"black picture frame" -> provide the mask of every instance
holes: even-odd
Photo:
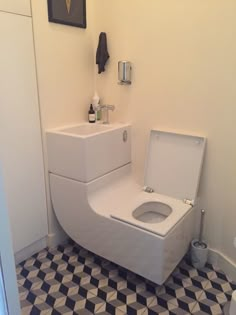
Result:
[[[49,22],[57,23],[76,27],[85,28],[87,27],[86,18],[86,0],[71,0],[71,3],[70,10],[69,12],[66,4],[66,0],[48,0],[48,18]]]

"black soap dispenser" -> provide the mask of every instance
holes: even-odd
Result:
[[[93,106],[91,103],[90,108],[88,112],[88,119],[89,123],[95,123],[96,119],[95,110],[94,112]]]

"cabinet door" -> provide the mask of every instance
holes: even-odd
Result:
[[[31,15],[31,11],[30,0],[0,0],[0,11],[4,11],[14,13],[30,16]]]
[[[20,315],[20,307],[17,286],[15,266],[10,233],[9,226],[9,220],[5,205],[5,199],[3,189],[2,177],[0,168],[0,231],[0,314]]]
[[[36,241],[41,239],[47,235],[47,218],[44,173],[39,112],[37,90],[35,63],[32,30],[32,21],[30,17],[23,16],[0,12],[0,36],[1,40],[0,61],[0,158],[3,164],[3,172],[7,203],[7,207],[9,211],[13,237],[14,252],[17,252]]]

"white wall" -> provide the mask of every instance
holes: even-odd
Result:
[[[32,10],[34,30],[38,78],[38,82],[40,102],[42,126],[43,130],[57,126],[76,123],[87,119],[88,108],[93,94],[94,85],[93,68],[94,62],[92,37],[93,9],[93,0],[87,0],[87,21],[88,27],[85,29],[57,24],[48,22],[47,1],[42,1],[32,0]],[[48,195],[49,219],[49,232],[53,238],[60,230],[51,207],[49,188],[47,191]],[[48,177],[47,179],[47,187],[48,185]]]
[[[51,128],[63,124],[76,122],[79,120],[87,118],[87,112],[93,90],[94,83],[92,74],[93,72],[93,50],[91,36],[91,1],[87,1],[87,13],[88,27],[85,29],[57,24],[48,22],[47,1],[40,1],[32,0],[32,13],[33,17],[38,75],[42,121],[44,128]]]
[[[162,129],[174,129],[207,136],[208,140],[207,153],[200,188],[201,206],[207,210],[207,218],[205,235],[211,247],[219,249],[236,263],[236,250],[233,246],[233,239],[236,235],[235,223],[236,219],[236,202],[235,198],[236,176],[236,149],[234,137],[236,130],[235,118],[236,114],[236,91],[235,87],[236,77],[236,21],[235,17],[236,5],[235,0],[196,1],[182,0],[178,1],[138,0],[120,1],[100,0],[94,2],[96,15],[95,20],[94,37],[95,45],[100,31],[107,31],[109,51],[111,57],[105,73],[100,75],[96,75],[96,85],[103,102],[114,104],[118,107],[111,115],[113,119],[133,122],[133,158],[134,166],[141,180],[148,134],[151,127],[156,126]],[[117,86],[117,62],[122,59],[129,60],[133,63],[133,83],[131,87]]]

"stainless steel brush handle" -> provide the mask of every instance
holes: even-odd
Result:
[[[200,226],[199,241],[200,245],[202,242],[203,233],[204,221],[205,211],[203,208],[201,211],[201,217]]]

